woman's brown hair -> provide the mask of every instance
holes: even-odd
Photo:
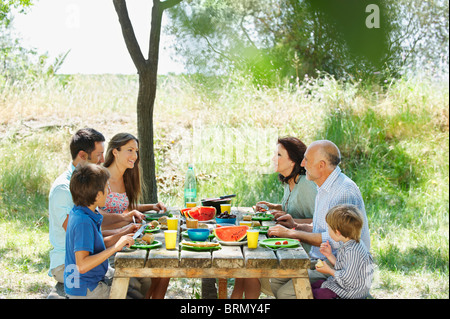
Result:
[[[130,210],[136,209],[142,193],[141,187],[140,160],[139,151],[137,158],[132,169],[126,169],[123,175],[123,179],[125,186],[126,193],[129,200],[130,206]],[[135,140],[139,146],[139,141],[136,137],[131,134],[127,133],[119,133],[112,137],[108,144],[105,159],[104,166],[108,167],[114,162],[115,158],[113,154],[113,150],[116,149],[119,151],[122,146],[126,144],[131,140]]]
[[[289,137],[278,138],[277,144],[281,144],[286,150],[291,161],[295,163],[294,167],[290,175],[286,176],[279,174],[280,181],[284,183],[288,183],[291,178],[295,178],[299,175],[305,175],[306,173],[304,167],[301,167],[301,162],[302,162],[307,148],[305,144],[299,139],[295,137]]]

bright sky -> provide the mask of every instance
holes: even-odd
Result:
[[[136,69],[126,48],[117,15],[112,0],[37,0],[26,15],[15,14],[14,27],[22,38],[25,46],[35,48],[40,53],[48,52],[49,56],[54,57],[71,50],[63,65],[58,73],[77,73],[94,74],[109,73],[136,74]],[[128,0],[127,5],[130,17],[139,43],[145,58],[147,59],[150,29],[152,0]],[[174,54],[169,48],[172,38],[164,34],[162,29],[159,59],[158,74],[165,74],[169,72],[180,73],[184,67],[171,59],[169,55]],[[163,26],[167,18],[165,14],[163,20]]]

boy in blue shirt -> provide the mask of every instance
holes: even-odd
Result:
[[[100,299],[109,298],[110,287],[103,281],[108,267],[108,258],[126,246],[134,245],[133,234],[122,236],[117,243],[106,249],[100,227],[103,218],[96,208],[105,205],[107,194],[107,182],[110,176],[107,169],[98,165],[90,164],[79,164],[73,173],[70,182],[70,191],[75,205],[69,215],[66,234],[66,246],[64,280],[65,291],[69,298],[74,298]]]

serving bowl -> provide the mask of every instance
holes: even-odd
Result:
[[[235,225],[236,223],[236,218],[222,218],[216,217],[216,223],[219,224],[230,224]]]
[[[203,228],[197,228],[193,229],[188,229],[187,232],[189,238],[193,241],[206,241],[209,236],[210,232],[209,229]]]

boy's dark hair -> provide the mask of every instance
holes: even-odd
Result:
[[[326,221],[329,227],[334,231],[338,230],[343,236],[354,240],[359,243],[362,228],[363,224],[363,220],[362,215],[359,210],[355,205],[346,204],[342,204],[334,207],[329,210],[326,216]]]
[[[90,128],[84,128],[77,131],[72,137],[70,143],[70,150],[73,161],[79,152],[79,151],[83,151],[89,154],[95,150],[95,142],[105,142],[105,137],[99,132],[94,129]]]
[[[109,170],[99,165],[87,163],[79,163],[73,173],[70,182],[70,190],[74,204],[78,206],[89,206],[95,203],[97,195],[99,191],[104,192],[106,184],[110,176]]]

